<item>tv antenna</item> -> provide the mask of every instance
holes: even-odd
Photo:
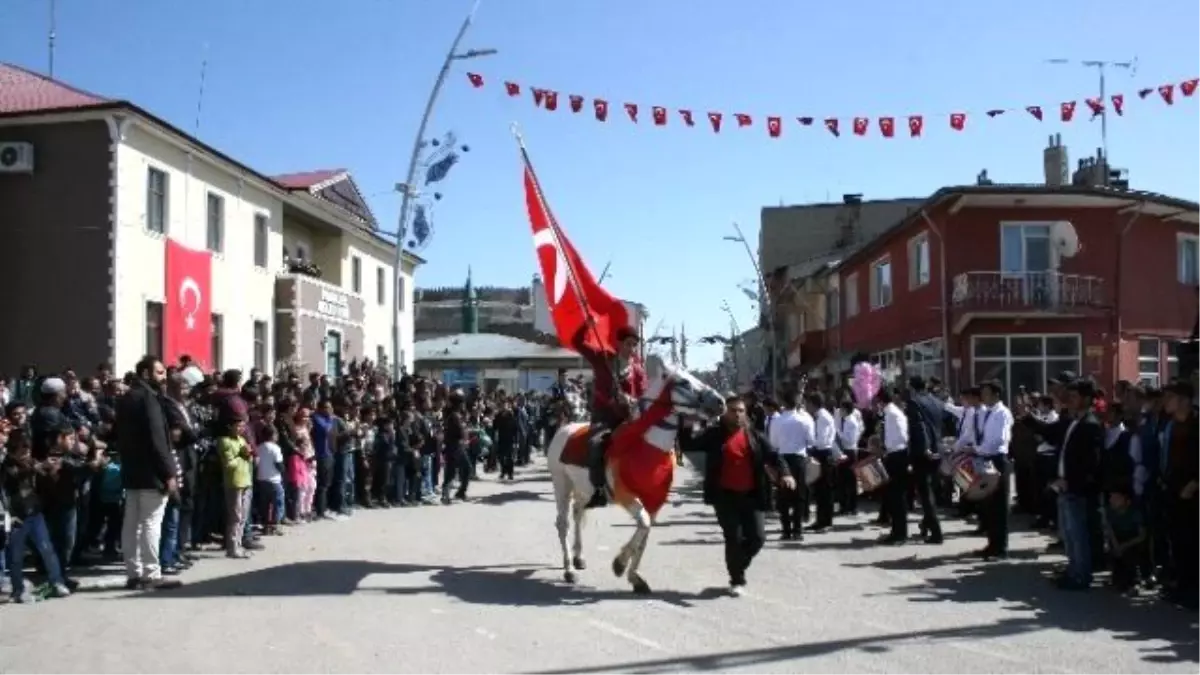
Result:
[[[1106,166],[1109,161],[1107,141],[1107,115],[1110,102],[1106,98],[1106,72],[1109,67],[1127,70],[1131,76],[1136,75],[1138,60],[1136,56],[1132,60],[1126,61],[1100,60],[1080,60],[1061,58],[1046,59],[1045,64],[1079,66],[1097,69],[1099,84],[1099,98],[1102,106],[1099,113],[1101,120],[1101,131],[1102,149]]]
[[[56,23],[56,0],[49,0],[48,6],[49,14],[48,53],[48,74],[51,79],[54,79],[55,61]]]
[[[200,67],[199,86],[194,130],[194,135],[198,138],[200,129],[204,94],[205,88],[209,45],[206,41],[203,46],[202,59]]]

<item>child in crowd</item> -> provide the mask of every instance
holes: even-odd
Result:
[[[22,431],[14,431],[9,440],[9,450],[0,467],[3,483],[3,491],[7,496],[11,528],[4,553],[11,563],[8,570],[13,601],[23,603],[34,602],[34,595],[25,590],[23,564],[30,538],[41,559],[51,584],[51,596],[66,597],[71,594],[65,583],[59,559],[55,552],[42,508],[37,484],[42,479],[57,474],[61,466],[61,457],[53,456],[43,461],[36,461],[32,455],[32,445],[30,437]],[[54,432],[57,436],[55,447],[68,448],[74,439],[74,430],[68,422]]]
[[[124,495],[121,474],[121,460],[119,454],[107,450],[99,470],[98,491],[99,512],[97,518],[97,528],[103,528],[103,554],[106,559],[113,560],[118,558],[118,546],[121,536],[124,507]]]
[[[1146,540],[1146,532],[1140,510],[1132,507],[1132,499],[1130,491],[1123,489],[1114,489],[1109,492],[1105,516],[1107,536],[1111,550],[1112,572],[1111,584],[1120,592],[1130,592],[1136,587],[1138,566],[1143,555],[1142,550]]]
[[[283,475],[284,463],[282,450],[276,441],[278,433],[274,424],[264,426],[260,429],[256,473],[260,520],[265,534],[275,535],[281,533],[278,527],[285,512],[285,497],[283,483]]]
[[[223,471],[226,512],[225,544],[227,557],[243,559],[249,557],[243,546],[243,534],[251,506],[251,498],[253,482],[253,471],[252,454],[244,436],[246,425],[245,420],[238,420],[226,426],[218,440],[218,451]]]
[[[315,455],[311,439],[311,426],[310,413],[307,408],[301,408],[294,415],[295,444],[297,452],[292,457],[288,468],[290,479],[297,487],[297,521],[302,522],[311,521],[316,487],[315,464]]]

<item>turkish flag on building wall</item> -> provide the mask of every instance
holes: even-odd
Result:
[[[585,341],[591,348],[616,353],[616,331],[629,325],[628,314],[624,303],[613,297],[599,285],[579,255],[549,211],[528,157],[522,148],[524,164],[524,184],[527,208],[531,224],[535,249],[544,282],[549,309],[560,341],[564,346],[571,347],[574,337],[587,322],[590,314],[597,329],[585,332]]]
[[[181,356],[188,355],[203,368],[210,368],[212,364],[211,252],[204,250],[193,250],[169,238],[166,241],[165,264],[164,317],[163,333],[164,353],[160,356],[166,364],[177,362]]]

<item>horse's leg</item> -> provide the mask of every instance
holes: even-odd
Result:
[[[570,477],[563,474],[557,474],[553,476],[557,514],[555,523],[561,550],[564,580],[568,583],[575,583],[576,575],[572,567],[572,563],[567,544],[569,524],[568,514],[572,505],[572,494]]]
[[[634,588],[634,592],[638,595],[647,595],[650,591],[650,586],[636,570],[642,566],[642,556],[650,539],[650,529],[653,525],[653,519],[640,500],[634,500],[627,508],[637,524],[637,530],[629,541],[630,548],[629,555],[629,571],[625,577]]]
[[[574,524],[572,555],[572,565],[577,570],[586,570],[586,562],[583,556],[583,531],[586,520],[586,516],[585,503],[581,500],[576,499],[572,506],[572,512]]]

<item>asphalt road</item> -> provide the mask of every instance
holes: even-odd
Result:
[[[612,556],[633,530],[623,513],[611,509],[591,517],[585,541],[590,566],[574,588],[560,582],[553,505],[544,468],[529,468],[510,486],[481,480],[470,504],[360,512],[349,521],[316,523],[270,540],[268,550],[247,561],[227,560],[216,553],[186,574],[184,588],[155,594],[95,591],[29,606],[0,606],[0,672],[513,672],[546,673],[719,671],[754,672],[1079,672],[1198,672],[1197,616],[1152,602],[1123,599],[1103,590],[1073,595],[1052,589],[1043,577],[1058,559],[1036,556],[1046,540],[1034,534],[1014,534],[1014,560],[997,563],[973,562],[962,555],[982,545],[961,523],[951,523],[946,545],[883,548],[866,545],[879,534],[864,517],[796,546],[771,542],[751,567],[747,596],[727,597],[718,530],[710,513],[688,488],[696,478],[685,470],[677,481],[683,488],[652,535],[642,572],[656,592],[651,598],[636,597],[608,571]]]

